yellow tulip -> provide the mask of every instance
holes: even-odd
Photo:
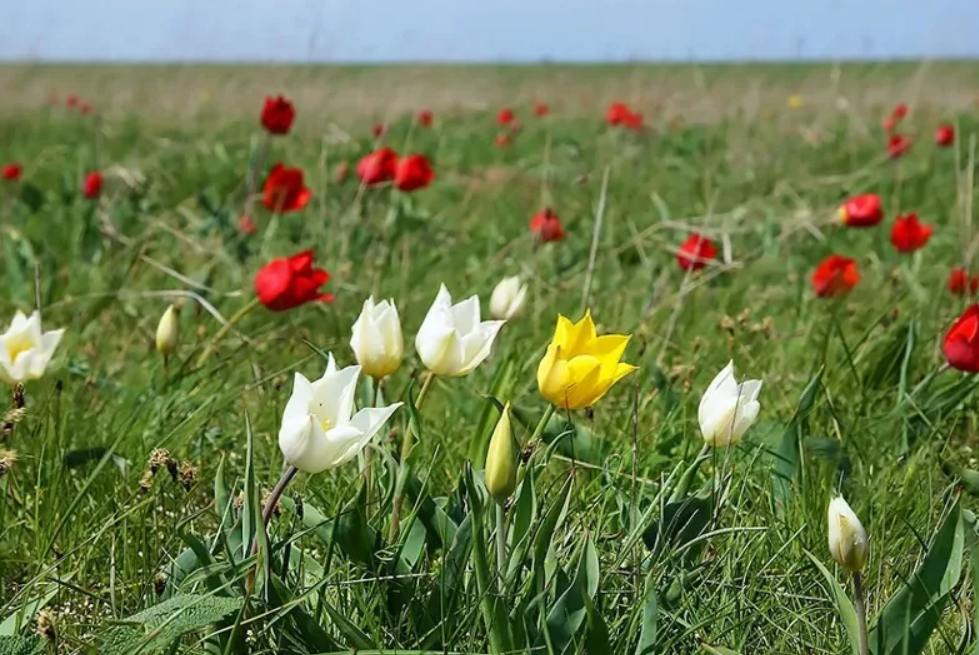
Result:
[[[638,368],[619,361],[630,339],[630,335],[609,335],[598,337],[590,311],[576,325],[564,316],[559,316],[553,338],[539,366],[537,375],[540,392],[549,401],[560,408],[579,409],[593,405],[604,396],[613,384]]]
[[[787,104],[789,108],[794,109],[800,109],[803,105],[803,101],[802,97],[798,94],[792,94],[787,100]]]

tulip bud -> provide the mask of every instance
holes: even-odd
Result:
[[[510,419],[510,406],[507,402],[492,435],[487,453],[485,473],[485,484],[491,496],[499,503],[504,503],[508,497],[512,495],[516,486],[517,465]]]
[[[491,294],[490,303],[490,313],[495,319],[510,320],[521,312],[525,304],[527,289],[527,284],[521,284],[519,277],[514,276],[505,278],[498,283]]]
[[[384,300],[375,304],[373,297],[369,297],[364,303],[362,311],[352,328],[351,346],[364,373],[375,379],[381,379],[395,372],[399,367],[402,361],[404,350],[403,338],[398,311],[393,301]]]
[[[739,383],[735,380],[733,362],[730,362],[713,380],[704,394],[699,405],[698,416],[702,434],[706,444],[711,447],[733,446],[738,443],[756,419],[760,410],[760,404],[757,399],[762,386],[762,380],[749,380]]]
[[[179,329],[179,325],[177,313],[173,305],[170,305],[160,319],[156,332],[156,347],[158,351],[166,357],[170,356],[175,350],[178,343]]]
[[[840,496],[831,501],[828,511],[828,541],[830,552],[839,565],[852,572],[860,572],[866,564],[868,544],[868,536],[859,519],[845,500]]]

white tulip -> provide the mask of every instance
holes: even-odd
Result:
[[[372,296],[364,302],[362,311],[353,326],[350,344],[357,360],[365,374],[373,378],[380,379],[395,372],[402,362],[404,351],[404,343],[398,311],[392,301],[384,300],[376,304]]]
[[[177,347],[179,334],[179,323],[177,313],[173,305],[170,305],[161,318],[157,328],[155,341],[157,350],[165,356],[171,355]]]
[[[713,447],[734,445],[738,443],[756,419],[760,410],[760,405],[757,398],[762,386],[762,380],[747,380],[740,384],[735,380],[733,360],[715,377],[704,394],[699,405],[698,416],[702,434],[707,445]]]
[[[64,333],[64,330],[42,332],[40,315],[36,310],[29,318],[19,310],[6,332],[0,335],[0,379],[11,384],[21,383],[42,377]]]
[[[479,300],[475,295],[453,306],[450,294],[443,283],[433,304],[423,322],[415,340],[416,351],[428,370],[437,375],[453,377],[466,375],[487,358],[491,351],[494,340],[505,321],[499,320],[481,322]]]
[[[520,313],[524,306],[528,289],[526,284],[522,284],[519,277],[514,276],[505,278],[498,283],[492,292],[489,305],[490,313],[495,319],[509,320],[515,317]]]
[[[866,564],[868,545],[868,536],[861,522],[846,501],[840,496],[831,501],[828,511],[828,541],[830,552],[839,565],[853,572],[860,572]]]
[[[364,408],[353,415],[355,394],[361,367],[356,365],[337,370],[335,361],[331,353],[324,376],[313,383],[299,373],[295,374],[293,393],[286,405],[278,438],[280,448],[286,461],[300,470],[310,473],[316,473],[340,466],[354,458],[366,445],[402,403],[398,403],[380,408]]]

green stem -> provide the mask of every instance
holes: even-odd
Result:
[[[214,336],[208,343],[199,357],[196,363],[197,368],[202,367],[210,355],[213,351],[215,346],[231,329],[237,323],[260,304],[260,300],[256,296],[247,304],[240,309],[216,332]]]
[[[507,535],[505,506],[503,502],[496,502],[496,527],[497,565],[499,580],[505,580],[507,569],[507,548],[506,539]]]
[[[518,473],[517,486],[521,483],[531,465],[536,454],[537,446],[542,436],[545,429],[556,409],[554,405],[548,404],[543,415],[537,425],[528,443],[528,447],[531,453],[530,457],[524,465],[522,465]]]
[[[697,457],[686,471],[678,482],[668,502],[672,503],[680,501],[686,496],[694,478],[703,462],[711,457],[711,448],[705,443]]]
[[[860,655],[868,655],[869,650],[865,603],[862,576],[860,572],[853,572],[853,578],[855,609],[858,621],[859,645]]]
[[[372,484],[373,450],[369,443],[364,452],[364,483],[366,486],[366,503],[368,508],[371,507],[373,494]],[[376,378],[373,381],[371,406],[377,408],[380,389],[381,380]]]
[[[397,539],[399,529],[401,512],[404,495],[404,476],[399,474],[393,502],[391,520],[387,542],[392,543]],[[400,466],[403,470],[412,449],[415,435],[410,420],[405,434],[401,450]],[[431,371],[426,371],[421,390],[414,404],[416,411],[420,409],[427,395],[435,376]]]

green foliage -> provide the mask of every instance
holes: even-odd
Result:
[[[200,631],[243,607],[243,599],[218,596],[205,596],[194,594],[184,594],[172,598],[129,617],[118,626],[110,629],[104,636],[100,650],[107,655],[134,655],[138,653],[148,654],[164,652],[176,640],[187,634]]]

